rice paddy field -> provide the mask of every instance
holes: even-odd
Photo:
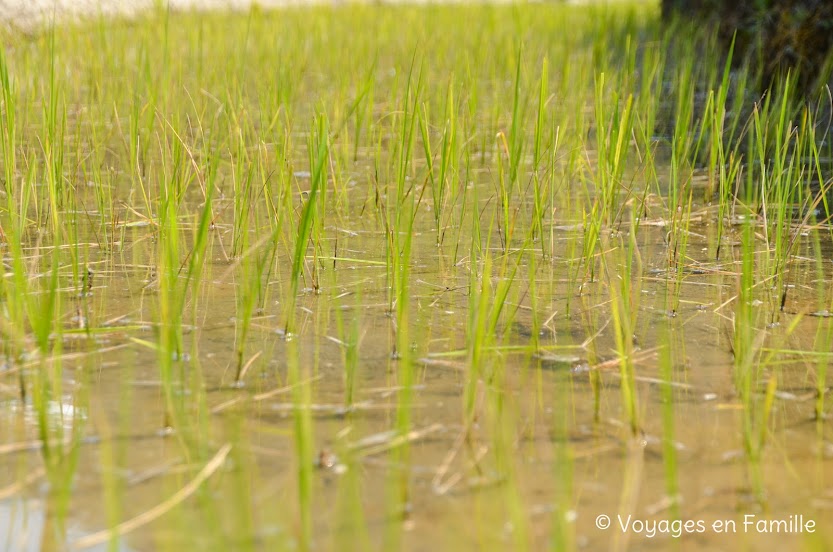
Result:
[[[599,6],[522,3],[511,5],[336,5],[229,13],[153,10],[129,19],[94,18],[3,32],[0,67],[0,551],[303,550],[829,550],[833,545],[833,439],[828,370],[833,360],[833,233],[829,190],[833,184],[830,95],[797,91],[790,73],[763,94],[753,65],[729,59],[708,32],[660,21],[658,5]]]

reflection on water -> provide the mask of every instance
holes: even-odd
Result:
[[[51,552],[67,549],[64,545],[55,543],[72,542],[86,534],[78,526],[67,527],[67,539],[59,538],[60,532],[51,520],[51,516],[46,516],[47,506],[43,500],[35,499],[25,499],[16,497],[8,500],[0,501],[0,552]],[[106,544],[85,549],[90,551],[101,552],[111,550]],[[130,552],[131,549],[123,545],[119,545],[114,549],[120,552]]]
[[[0,503],[0,533],[3,537],[0,546],[4,552],[34,552],[42,549],[42,540],[45,522],[44,511],[36,506],[37,501],[15,498]]]
[[[71,430],[75,422],[86,419],[86,414],[83,408],[75,405],[75,398],[71,395],[64,395],[60,401],[49,400],[44,411],[51,427],[56,428],[60,427],[65,430]],[[6,417],[9,421],[18,417],[22,414],[26,423],[35,426],[38,422],[38,411],[30,400],[23,402],[18,399],[13,399],[1,402],[0,416]]]

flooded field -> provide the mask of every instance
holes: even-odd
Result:
[[[756,74],[740,62],[731,72],[711,39],[684,28],[661,29],[656,10],[641,6],[322,6],[231,15],[153,12],[128,22],[95,20],[5,36],[0,66],[0,141],[2,145],[0,331],[0,550],[667,550],[827,550],[833,542],[833,454],[827,372],[833,357],[833,230],[829,218],[831,160],[829,106],[795,92],[790,79],[766,96],[757,92]]]

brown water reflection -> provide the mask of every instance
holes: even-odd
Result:
[[[464,440],[462,401],[467,357],[446,354],[466,347],[466,264],[435,256],[416,257],[413,282],[415,365],[413,436],[407,469],[410,491],[403,546],[409,550],[468,549],[485,545],[512,548],[517,530],[507,516],[507,484],[515,488],[534,548],[548,548],[563,477],[558,452],[564,442],[572,463],[573,504],[565,514],[580,549],[682,550],[791,549],[826,539],[833,520],[833,490],[826,476],[833,458],[828,424],[813,421],[815,393],[806,360],[775,365],[779,382],[766,451],[761,464],[765,501],[756,498],[742,448],[739,399],[734,394],[727,302],[735,292],[736,280],[729,262],[701,261],[704,270],[686,276],[677,317],[669,317],[665,300],[663,228],[646,226],[640,235],[645,273],[638,316],[636,366],[643,433],[633,442],[623,420],[617,368],[604,282],[586,284],[582,296],[568,296],[565,263],[556,259],[538,265],[536,303],[522,293],[509,300],[518,308],[504,342],[522,348],[502,350],[492,359],[502,374],[503,423],[512,428],[508,468],[494,463],[495,421],[481,417]],[[112,330],[94,337],[69,339],[64,350],[65,397],[48,409],[48,415],[62,420],[68,435],[78,427],[78,465],[69,502],[70,523],[92,529],[148,511],[183,486],[202,465],[187,442],[234,443],[230,461],[203,491],[215,505],[210,517],[218,525],[197,538],[197,546],[216,547],[218,533],[234,544],[236,522],[248,524],[253,538],[245,543],[261,550],[293,542],[296,497],[291,394],[285,381],[286,341],[281,335],[281,304],[273,303],[255,318],[246,356],[258,355],[240,386],[234,386],[236,284],[215,242],[212,260],[198,298],[197,323],[185,337],[195,355],[176,365],[183,380],[177,391],[196,421],[189,427],[170,433],[155,352],[145,344],[154,340],[153,289],[145,289],[140,271],[102,257],[90,313],[98,326],[107,320]],[[347,542],[381,543],[387,527],[402,520],[390,507],[391,440],[397,401],[396,361],[391,359],[392,335],[383,268],[345,261],[326,271],[321,295],[305,294],[299,303],[298,349],[312,377],[314,432],[319,464],[314,483],[315,545],[340,549]],[[707,528],[678,538],[619,530],[620,518],[652,522],[671,519],[662,447],[661,380],[657,350],[664,342],[666,326],[684,354],[674,370],[674,446],[678,457],[679,515]],[[4,384],[0,491],[42,470],[36,421],[30,407],[20,407],[12,386]],[[195,535],[181,532],[206,514],[190,501],[128,537],[130,549],[149,550],[194,546]],[[356,406],[344,408],[343,360],[334,309],[361,319]],[[27,499],[4,499],[9,550],[38,550],[16,544],[27,532],[12,514],[25,503],[31,525],[47,524],[50,513]],[[814,534],[761,534],[742,525],[747,513],[762,519],[787,519],[795,514],[816,522]],[[814,284],[799,277],[777,332],[814,304]],[[340,247],[366,260],[381,260],[378,235],[366,233],[344,239]],[[805,316],[785,340],[786,348],[809,351],[820,318]],[[539,319],[550,319],[537,336],[542,354],[531,349],[531,304],[537,305]],[[721,535],[711,527],[716,520],[734,520],[737,531]],[[602,376],[597,418],[590,373]],[[25,487],[32,496],[46,482],[41,471]],[[419,235],[419,250],[432,251],[431,235]],[[595,522],[603,513],[612,519],[610,528],[600,531]],[[555,428],[565,427],[566,444]],[[573,315],[564,315],[569,297]]]

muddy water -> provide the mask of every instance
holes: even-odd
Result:
[[[643,267],[637,320],[635,361],[641,430],[637,439],[630,438],[623,410],[607,289],[603,282],[586,282],[580,295],[569,287],[572,264],[564,261],[567,245],[581,236],[560,227],[554,231],[556,255],[539,259],[534,276],[525,267],[506,303],[515,315],[502,328],[504,349],[485,357],[503,376],[500,394],[508,440],[497,446],[495,421],[486,414],[487,389],[478,389],[478,421],[464,440],[463,396],[467,369],[465,348],[469,270],[465,256],[437,246],[427,228],[417,233],[411,283],[413,362],[416,368],[409,463],[403,468],[391,454],[399,388],[384,267],[348,260],[323,264],[321,294],[304,293],[299,302],[296,342],[304,372],[311,376],[315,447],[318,459],[313,492],[314,544],[323,549],[383,544],[391,526],[404,527],[403,546],[411,550],[513,548],[524,530],[537,550],[551,546],[558,497],[572,489],[566,517],[578,549],[683,550],[795,549],[805,544],[829,542],[833,518],[833,490],[828,475],[833,458],[829,424],[813,422],[815,361],[782,357],[765,370],[777,375],[778,387],[760,469],[763,497],[756,493],[743,450],[740,401],[734,390],[731,321],[737,279],[732,250],[719,263],[709,258],[714,228],[707,223],[693,228],[689,254],[698,269],[685,276],[676,316],[668,316],[665,231],[661,224],[642,226],[638,237]],[[236,282],[220,243],[229,238],[220,227],[213,232],[209,263],[185,340],[194,356],[175,365],[182,380],[176,390],[191,415],[189,426],[171,432],[153,343],[156,293],[152,284],[150,230],[131,229],[124,255],[93,257],[94,280],[88,324],[108,331],[64,340],[62,397],[47,408],[50,427],[77,442],[77,467],[65,503],[49,489],[32,403],[21,403],[11,373],[3,375],[0,423],[0,550],[60,550],[83,534],[147,512],[181,489],[222,443],[234,443],[231,459],[194,498],[128,535],[123,550],[194,549],[295,546],[297,510],[291,391],[286,389],[287,342],[280,333],[284,319],[278,294],[254,320],[245,356],[257,355],[240,386],[234,385]],[[662,391],[657,348],[664,343],[669,327],[679,353],[674,369],[674,427],[680,519],[692,522],[690,532],[677,538],[649,531],[655,522],[674,519],[663,458]],[[801,314],[814,312],[817,285],[811,245],[802,243],[791,273],[791,294],[775,334]],[[327,228],[345,258],[384,261],[384,237],[364,218]],[[360,318],[360,337],[355,409],[344,409],[344,367],[336,309],[348,320]],[[783,341],[784,349],[810,350],[821,317],[805,316]],[[407,517],[391,510],[392,475],[404,472],[409,483]],[[774,535],[743,521],[792,520]],[[510,520],[511,500],[521,505],[523,527]],[[69,513],[64,528],[49,522],[61,507]],[[826,276],[830,274],[831,243],[824,243]],[[534,337],[533,309],[544,325]],[[597,400],[591,374],[599,374],[601,385]],[[809,520],[815,524],[813,533],[796,527]],[[194,457],[194,441],[205,450],[204,457]],[[536,298],[525,292],[534,277]],[[508,456],[507,464],[496,464],[495,454]]]

